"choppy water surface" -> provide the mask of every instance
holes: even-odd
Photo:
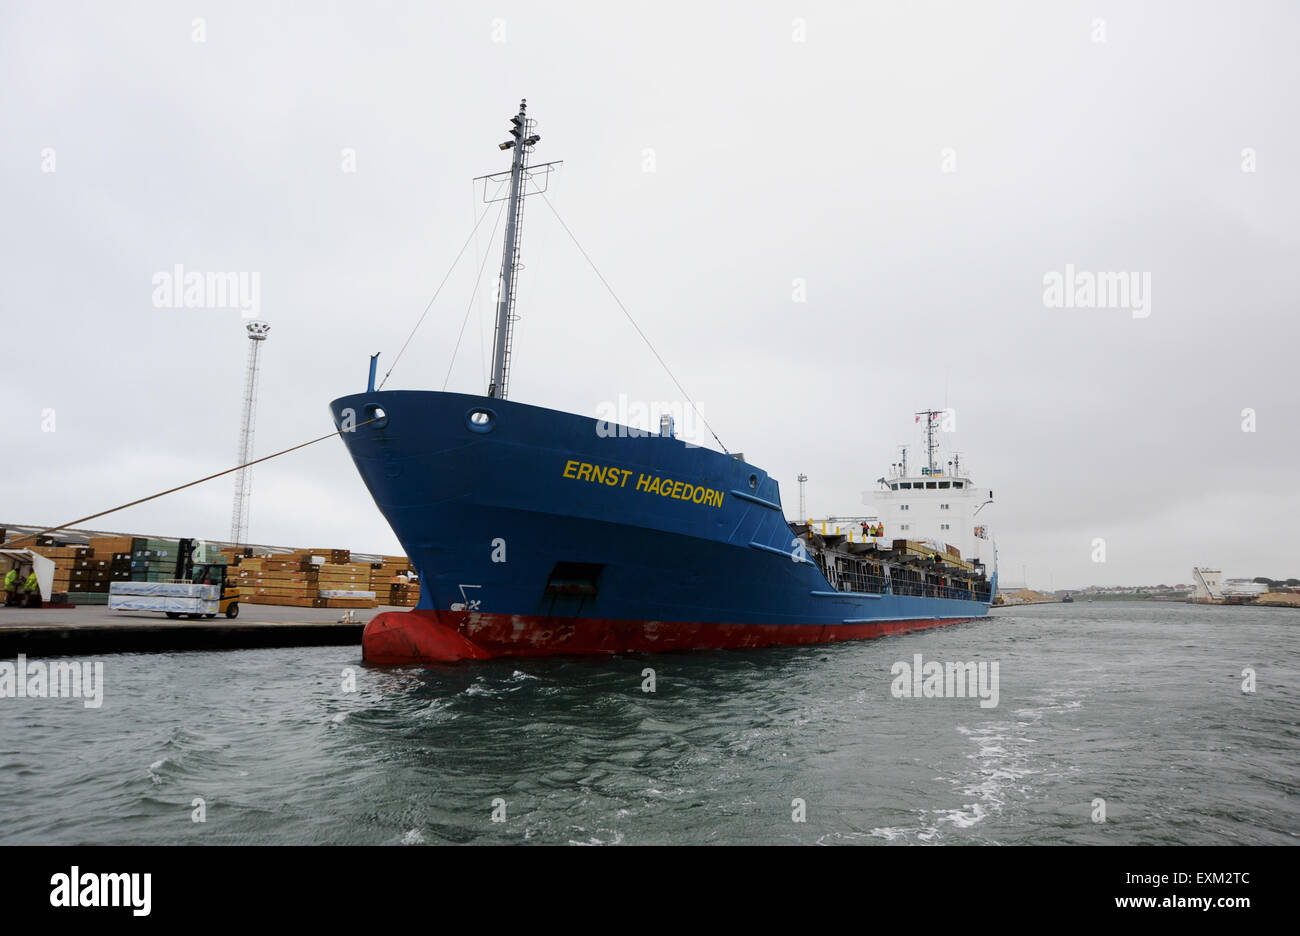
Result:
[[[1170,604],[1084,602],[997,611],[985,621],[918,634],[828,647],[593,659],[516,660],[440,668],[381,669],[361,666],[357,647],[104,656],[106,692],[99,711],[67,699],[0,699],[0,841],[8,843],[541,843],[554,844],[771,843],[775,844],[1294,843],[1300,840],[1300,611]],[[999,662],[999,705],[986,710],[975,699],[893,698],[890,667],[919,653],[927,660]],[[1256,670],[1256,692],[1242,693],[1243,669]],[[206,803],[206,823],[191,821],[196,796]],[[805,801],[806,822],[792,822],[793,800]],[[646,667],[655,669],[656,692],[642,692]],[[353,667],[357,691],[344,693],[342,673]],[[1092,821],[1098,798],[1105,800],[1106,822]]]

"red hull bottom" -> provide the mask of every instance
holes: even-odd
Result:
[[[967,622],[975,617],[897,620],[827,626],[805,625],[788,626],[609,620],[485,614],[418,609],[406,612],[382,612],[369,621],[362,636],[363,660],[378,664],[405,664],[528,656],[598,654],[744,648],[825,643],[869,639]]]

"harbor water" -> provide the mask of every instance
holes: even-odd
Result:
[[[369,668],[354,647],[105,655],[101,706],[73,698],[0,697],[0,842],[71,844],[863,844],[1296,844],[1300,834],[1300,611],[1151,602],[1082,602],[1000,609],[978,622],[872,641],[803,648],[595,658],[520,659],[441,667]],[[997,705],[985,706],[978,697],[909,697],[899,692],[898,666],[919,656],[928,663],[997,663]]]

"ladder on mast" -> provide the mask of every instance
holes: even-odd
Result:
[[[509,177],[508,213],[499,281],[496,324],[494,335],[492,375],[487,394],[490,398],[503,399],[507,397],[514,327],[519,318],[515,311],[518,287],[517,273],[521,270],[521,230],[524,200],[527,195],[545,193],[545,186],[539,186],[534,193],[526,191],[527,184],[535,180],[527,159],[540,137],[535,131],[536,122],[527,118],[526,100],[522,100],[517,114],[511,118],[511,139],[499,144],[500,150],[513,150],[511,170],[478,177],[474,181],[485,180],[485,202],[499,201],[504,199],[487,197],[487,183],[494,180],[503,182]],[[546,177],[561,161],[552,161],[532,168]]]

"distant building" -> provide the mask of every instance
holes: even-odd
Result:
[[[1221,602],[1224,598],[1221,580],[1221,571],[1195,567],[1193,567],[1193,592],[1191,600],[1197,602]]]
[[[1220,604],[1235,604],[1252,603],[1269,592],[1269,586],[1264,583],[1257,583],[1248,579],[1237,578],[1222,580],[1220,571],[1201,568],[1193,568],[1194,589],[1190,600],[1194,602]]]
[[[1247,579],[1234,578],[1225,580],[1223,587],[1223,594],[1225,599],[1253,599],[1269,592],[1269,585],[1262,583],[1257,583]]]

